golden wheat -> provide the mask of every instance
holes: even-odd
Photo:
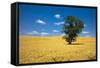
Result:
[[[68,45],[68,44],[63,38],[58,36],[48,37],[40,37],[24,36],[20,36],[19,39],[19,62],[20,64],[31,63],[37,63],[52,62],[57,62],[70,61],[85,60],[92,60],[96,59],[96,39],[94,38],[87,38],[79,37],[76,42],[75,42],[70,45]]]

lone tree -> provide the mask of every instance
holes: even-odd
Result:
[[[68,16],[67,18],[66,16],[65,22],[63,27],[63,31],[65,34],[65,36],[63,37],[68,43],[69,41],[69,45],[70,44],[75,41],[76,41],[76,38],[80,32],[81,32],[84,27],[84,26],[83,22],[79,19],[75,18],[77,17],[72,16]]]

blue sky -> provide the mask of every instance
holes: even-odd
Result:
[[[92,8],[81,8],[69,7],[65,7],[49,6],[44,6],[34,5],[30,5],[20,4],[19,7],[19,34],[22,35],[40,36],[62,36],[65,34],[61,32],[63,31],[62,30],[64,22],[64,18],[68,16],[74,16],[82,20],[83,21],[85,26],[83,30],[79,35],[81,36],[88,37],[95,37],[96,35],[96,9]]]

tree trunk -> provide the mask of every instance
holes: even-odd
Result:
[[[71,42],[68,43],[71,44]]]

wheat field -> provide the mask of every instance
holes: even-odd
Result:
[[[43,37],[25,36],[19,36],[19,64],[35,63],[39,63],[54,62],[72,61],[85,60],[95,60],[96,58],[96,39],[91,37],[91,38],[82,37],[78,37],[76,42],[74,42],[70,45],[68,45],[68,43],[60,36]]]

